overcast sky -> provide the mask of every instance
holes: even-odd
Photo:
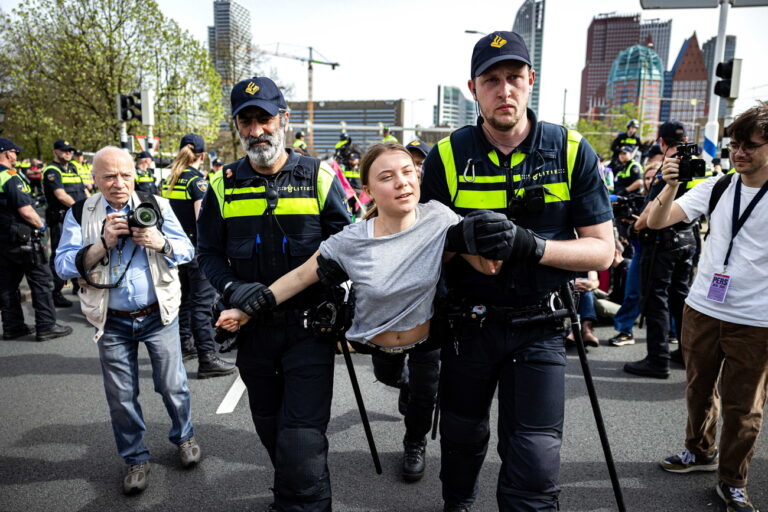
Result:
[[[306,56],[310,45],[324,58],[341,64],[335,70],[316,64],[314,74],[314,100],[365,99],[404,99],[412,101],[416,123],[431,125],[438,84],[458,86],[466,90],[472,47],[480,36],[463,33],[466,28],[486,32],[511,29],[515,15],[523,1],[455,0],[293,0],[289,2],[262,2],[239,0],[251,13],[254,44],[272,51],[279,42],[281,52]],[[541,82],[540,118],[555,122],[562,121],[564,89],[567,89],[566,119],[571,122],[577,118],[581,75],[585,59],[587,30],[593,15],[606,12],[641,13],[640,0],[547,0]],[[744,59],[741,94],[736,104],[737,113],[755,104],[757,98],[768,99],[768,68],[765,50],[768,46],[768,7],[730,8],[727,33],[737,35],[736,57]],[[650,10],[642,12],[643,19],[673,19],[669,61],[671,67],[684,40],[696,31],[700,44],[717,34],[719,8],[679,10]],[[207,42],[207,26],[213,24],[213,0],[158,0],[161,10],[202,42]],[[305,100],[307,96],[307,78],[306,63],[275,57],[266,62],[265,72],[275,71],[282,81],[294,85],[292,100]],[[18,0],[0,0],[0,6],[6,11],[18,4]]]

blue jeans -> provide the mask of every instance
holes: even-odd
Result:
[[[642,255],[642,247],[636,242],[632,240],[632,244],[635,251],[627,271],[624,300],[620,308],[614,318],[614,327],[616,331],[632,335],[635,322],[640,313],[641,299],[641,266],[640,262]]]
[[[586,320],[595,321],[597,320],[597,315],[595,307],[595,299],[593,291],[580,292],[580,295],[578,311],[582,321]]]
[[[138,346],[144,342],[150,358],[155,391],[161,395],[172,422],[168,440],[177,445],[192,437],[194,433],[191,421],[191,405],[186,373],[182,362],[177,318],[167,325],[162,325],[159,310],[143,317],[133,318],[129,316],[108,315],[103,335],[98,343],[106,396],[109,407],[113,430],[119,454],[127,464],[137,464],[149,459],[149,450],[143,441],[146,428],[138,399],[139,389]]]

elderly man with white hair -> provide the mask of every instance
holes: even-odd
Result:
[[[107,146],[96,153],[93,162],[93,174],[99,193],[73,205],[66,215],[61,241],[56,254],[55,267],[61,279],[79,278],[81,285],[79,294],[82,312],[96,329],[94,340],[98,345],[107,400],[118,451],[128,466],[122,487],[126,494],[141,492],[147,487],[150,453],[144,442],[145,425],[138,399],[139,392],[138,349],[140,343],[144,344],[150,357],[155,390],[161,395],[172,422],[169,438],[178,448],[182,465],[189,468],[200,460],[200,448],[195,439],[191,419],[190,395],[181,355],[178,325],[180,286],[177,267],[192,260],[194,249],[169,205],[163,198],[135,191],[135,168],[130,155],[117,147]]]

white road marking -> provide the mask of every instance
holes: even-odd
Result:
[[[216,412],[216,414],[223,414],[232,413],[236,407],[246,388],[244,383],[239,375],[234,382],[221,403]]]

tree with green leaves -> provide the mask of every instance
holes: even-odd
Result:
[[[161,150],[175,152],[180,136],[193,131],[210,140],[216,136],[219,122],[223,117],[221,80],[214,70],[206,47],[164,15],[153,0],[107,0],[96,2],[85,0],[30,0],[21,4],[3,19],[6,29],[0,45],[0,67],[4,75],[0,87],[0,104],[6,111],[5,134],[40,157],[49,157],[54,139],[64,138],[83,150],[94,150],[104,145],[119,143],[120,124],[117,120],[116,94],[129,94],[144,88],[154,89],[156,97],[154,135],[161,138]],[[129,135],[146,135],[146,129],[139,120],[128,122]]]

